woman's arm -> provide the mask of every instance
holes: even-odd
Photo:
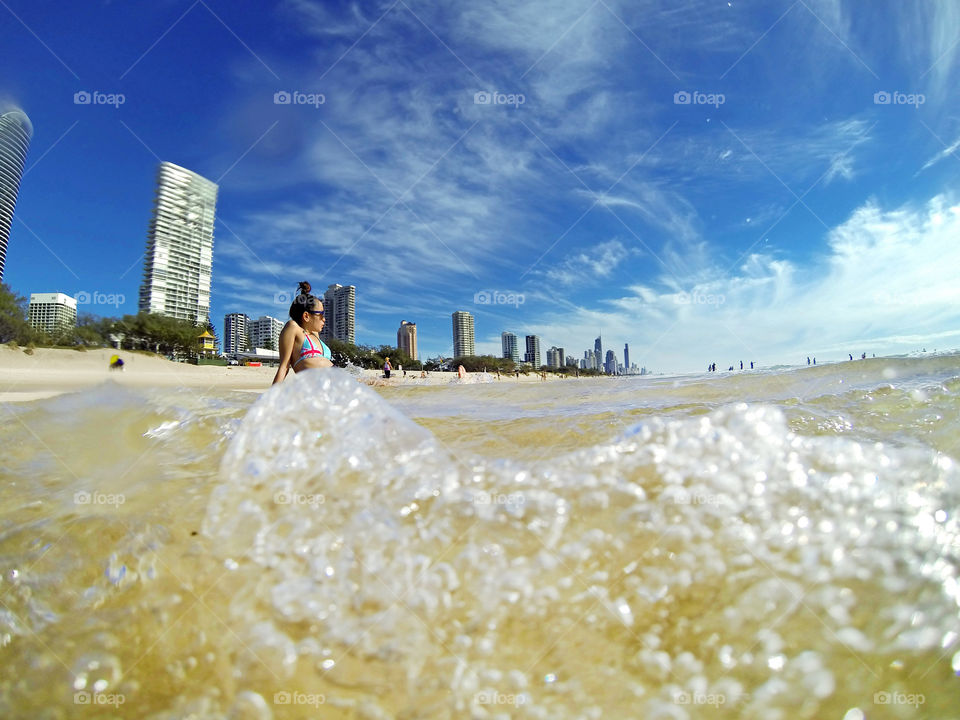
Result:
[[[288,321],[281,331],[278,344],[279,348],[280,363],[276,374],[273,381],[273,385],[284,380],[292,364],[292,357],[299,327],[292,321]]]

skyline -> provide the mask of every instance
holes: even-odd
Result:
[[[823,359],[960,347],[960,295],[951,272],[960,262],[960,109],[955,92],[960,34],[960,6],[877,3],[866,17],[854,4],[827,0],[763,3],[687,2],[665,11],[655,3],[588,2],[422,6],[397,0],[361,9],[347,4],[288,0],[268,9],[237,9],[222,1],[167,2],[136,9],[111,3],[92,9],[65,7],[52,14],[21,0],[9,0],[0,10],[8,18],[0,102],[24,108],[34,127],[9,244],[4,279],[17,293],[56,292],[125,302],[79,305],[78,311],[110,316],[135,312],[157,163],[167,160],[220,185],[215,232],[211,319],[233,312],[287,318],[276,298],[306,279],[316,288],[336,283],[358,287],[357,343],[390,345],[403,318],[417,323],[420,357],[451,355],[450,312],[463,309],[475,316],[477,354],[501,355],[501,332],[532,334],[579,357],[601,332],[610,348],[629,343],[631,362],[660,372],[702,371],[709,362],[801,363],[808,354]]]

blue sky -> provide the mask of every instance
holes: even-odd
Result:
[[[0,102],[22,106],[35,126],[3,277],[19,294],[48,291],[124,296],[124,304],[80,307],[103,316],[135,312],[157,163],[171,161],[219,182],[211,314],[219,329],[225,312],[285,315],[275,298],[306,278],[318,289],[335,282],[357,286],[357,342],[394,345],[400,320],[417,322],[422,357],[452,353],[451,312],[468,309],[475,317],[478,352],[499,353],[502,330],[540,335],[543,349],[555,344],[580,357],[601,331],[607,346],[656,371],[695,371],[752,360],[767,365],[860,355],[960,347],[960,72],[960,3],[931,1],[855,3],[823,0],[745,2],[576,0],[372,2],[165,0],[149,3],[0,0]],[[75,93],[84,92],[124,96],[122,105],[74,103]]]

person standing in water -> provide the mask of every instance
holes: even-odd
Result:
[[[305,281],[300,283],[298,293],[291,305],[289,312],[290,318],[281,331],[279,338],[279,347],[280,363],[272,384],[282,382],[291,368],[297,373],[305,369],[327,368],[333,365],[329,347],[318,337],[325,324],[323,304],[320,299],[312,295],[310,283]]]

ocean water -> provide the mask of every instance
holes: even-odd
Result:
[[[261,396],[241,392],[134,391],[111,384],[47,400],[0,407],[0,716],[7,718],[614,718],[960,718],[960,356],[947,354],[735,373],[509,384],[494,381],[371,389],[340,370],[302,373]]]

